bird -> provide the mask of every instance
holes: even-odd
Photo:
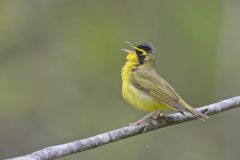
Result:
[[[174,110],[179,112],[185,115],[186,112],[191,114],[204,121],[209,118],[207,115],[199,111],[192,107],[187,103],[179,96],[175,90],[165,79],[161,77],[155,69],[155,49],[153,45],[148,42],[144,42],[138,45],[134,45],[130,42],[126,41],[133,49],[132,50],[124,49],[120,49],[127,53],[125,65],[122,68],[121,74],[122,82],[122,91],[123,99],[127,101],[131,105],[136,108],[150,113],[136,122],[130,124],[142,124],[150,118],[156,119],[165,116],[161,113],[166,110]]]

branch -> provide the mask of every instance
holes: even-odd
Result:
[[[169,126],[178,124],[196,119],[196,117],[187,113],[185,116],[179,113],[175,113],[165,116],[167,117],[157,121],[153,120],[149,121],[146,125],[137,125],[129,126],[118,129],[104,133],[91,137],[84,139],[71,142],[59,145],[47,147],[43,149],[37,151],[24,156],[8,159],[9,160],[48,160],[57,158],[61,157],[78,152],[80,152],[91,149],[110,143],[123,139],[148,132],[157,129]],[[240,107],[240,96],[228,99],[210,105],[197,108],[197,110],[203,112],[208,115],[212,115],[218,113],[231,109],[238,107]]]

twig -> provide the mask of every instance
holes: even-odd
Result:
[[[196,119],[196,117],[186,113],[185,116],[179,113],[175,113],[166,116],[165,118],[158,121],[153,120],[148,122],[146,125],[137,125],[129,126],[118,129],[104,133],[91,137],[84,139],[71,142],[59,145],[47,147],[43,149],[37,151],[24,156],[8,159],[9,160],[48,160],[57,158],[61,157],[78,152],[80,152],[91,149],[110,143],[123,139],[133,136],[141,134],[157,129],[189,121]],[[210,115],[222,112],[233,108],[240,107],[240,96],[228,99],[206,106],[198,108],[196,109],[204,113]]]

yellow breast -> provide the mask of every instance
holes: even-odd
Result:
[[[122,90],[123,98],[129,103],[136,108],[139,109],[146,111],[153,111],[159,109],[168,109],[170,108],[166,106],[157,102],[157,100],[152,97],[144,92],[138,89],[131,83],[131,79],[132,69],[134,68],[134,64],[130,63],[132,62],[127,62],[125,66],[123,67],[121,77],[122,75]]]

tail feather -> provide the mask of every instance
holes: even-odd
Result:
[[[192,114],[194,115],[203,121],[204,121],[210,118],[205,114],[201,113],[203,112],[198,111],[195,109],[189,106],[189,107],[186,108],[186,112],[187,111]]]
[[[203,121],[207,121],[205,120],[210,119],[208,118],[210,117],[205,114],[201,112],[196,110],[196,109],[192,107],[182,100],[181,103],[182,101],[182,105],[183,105],[185,110],[190,113],[194,115],[198,118],[202,120]]]

